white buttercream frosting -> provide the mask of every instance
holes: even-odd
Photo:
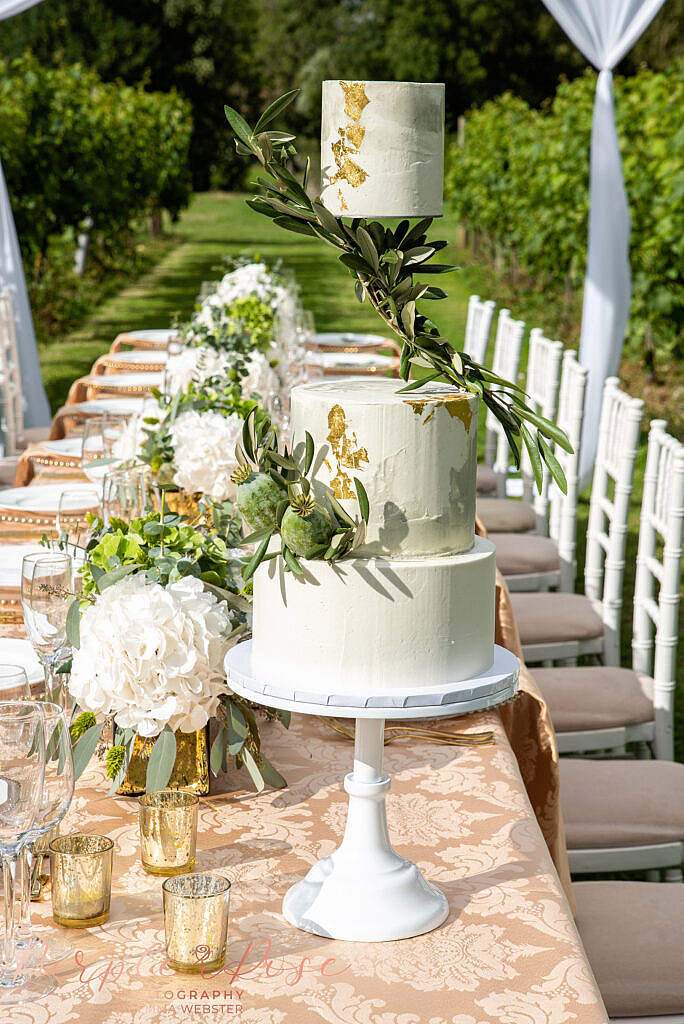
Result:
[[[462,681],[488,669],[493,664],[494,644],[495,545],[478,537],[470,551],[457,555],[421,559],[361,558],[344,559],[334,565],[318,560],[303,562],[304,577],[284,572],[281,556],[262,564],[254,576],[253,652],[255,673],[259,678],[274,679],[302,690],[325,687],[330,693],[342,693],[364,688],[428,687]]]
[[[321,142],[321,197],[326,208],[336,216],[355,217],[420,217],[441,215],[443,210],[444,122],[444,85],[432,83],[333,80],[323,82]]]
[[[355,553],[359,555],[383,555],[410,558],[465,551],[472,546],[474,535],[477,443],[477,398],[447,385],[428,384],[418,390],[401,394],[402,381],[387,379],[352,379],[314,382],[296,387],[291,394],[292,436],[296,453],[309,430],[318,451],[313,471],[318,499],[324,501],[329,488],[352,516],[360,516],[353,477],[360,479],[368,494],[371,510],[365,542]]]

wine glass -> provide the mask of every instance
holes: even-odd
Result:
[[[56,528],[59,539],[65,535],[68,541],[71,531],[75,531],[74,546],[77,546],[82,533],[87,525],[85,518],[86,512],[90,511],[99,513],[101,504],[101,494],[94,486],[91,491],[81,488],[64,489],[59,496],[56,517]]]
[[[145,504],[146,474],[144,469],[139,468],[125,469],[118,469],[108,473],[104,478],[103,487],[103,505],[104,520],[107,525],[112,516],[129,521],[143,515]]]
[[[55,674],[59,663],[63,658],[67,645],[66,623],[67,615],[75,597],[72,559],[69,554],[59,551],[46,552],[42,551],[24,556],[22,565],[21,596],[23,614],[27,635],[45,669],[45,692],[48,697],[66,703],[66,690],[60,695],[63,686],[56,683]]]
[[[34,934],[31,922],[31,892],[33,869],[42,863],[45,840],[49,833],[58,827],[70,806],[74,790],[74,770],[71,741],[66,711],[54,703],[44,702],[40,704],[43,715],[45,754],[45,764],[42,794],[33,824],[25,839],[21,854],[22,878],[20,919],[17,934],[17,946],[19,951],[20,967],[56,962],[71,953],[72,945],[56,935],[45,941]],[[35,858],[37,845],[39,861]],[[38,844],[43,839],[42,848]]]
[[[34,823],[41,799],[45,760],[45,748],[43,716],[39,703],[27,701],[2,701],[0,705],[0,856],[2,863],[5,919],[4,940],[0,962],[0,1004],[25,1002],[43,995],[45,991],[45,975],[25,975],[18,967],[14,931],[14,867],[17,856]]]
[[[0,701],[25,700],[30,700],[32,696],[30,686],[26,672],[23,666],[8,664],[2,664],[0,667]]]

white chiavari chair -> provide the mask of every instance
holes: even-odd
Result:
[[[622,588],[629,507],[644,402],[621,392],[617,378],[609,378],[604,386],[596,463],[594,469],[587,539],[584,594],[558,593],[514,593],[511,598],[526,662],[566,661],[575,659],[580,655],[596,655],[604,665],[619,665]]]
[[[584,752],[621,748],[628,742],[649,743],[657,759],[673,759],[673,707],[676,676],[677,624],[680,595],[681,562],[684,527],[684,446],[666,433],[664,420],[653,420],[650,429],[637,557],[634,605],[631,669],[596,666],[569,668],[534,669],[534,676],[549,706],[560,752]]]
[[[508,309],[501,309],[498,315],[492,371],[508,381],[517,382],[522,342],[525,329],[525,322],[514,320]],[[509,466],[509,448],[505,433],[498,420],[488,410],[486,420],[485,465],[493,469],[497,479],[497,495],[504,498]]]
[[[506,500],[501,494],[499,500],[486,499],[478,501],[478,516],[488,532],[505,533],[513,532],[518,533],[533,532],[542,536],[548,536],[548,496],[551,477],[547,469],[543,465],[542,488],[538,492],[527,449],[523,446],[521,458],[521,469],[523,500]],[[561,342],[546,338],[540,329],[536,328],[530,332],[528,361],[525,384],[526,399],[529,406],[535,411],[551,421],[555,419],[560,380],[563,348]],[[501,480],[500,474],[494,474],[495,478]]]
[[[481,364],[485,362],[492,322],[495,308],[495,303],[491,300],[481,300],[478,295],[472,294],[469,299],[463,351],[475,361]]]
[[[549,512],[549,537],[528,533],[491,532],[487,535],[497,547],[497,564],[511,592],[550,590],[574,591],[576,572],[577,515],[579,491],[579,462],[582,422],[588,372],[579,363],[573,350],[566,350],[563,356],[558,408],[557,423],[565,432],[573,449],[573,453],[568,453],[556,446],[555,454],[566,476],[567,490],[565,494],[551,480],[548,490]]]

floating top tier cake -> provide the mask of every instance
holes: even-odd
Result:
[[[326,208],[336,216],[359,218],[382,217],[439,217],[443,210],[444,125],[444,85],[430,83],[353,81],[323,81],[321,144],[321,198]]]
[[[402,558],[417,558],[440,554],[456,554],[472,547],[474,535],[477,434],[477,398],[447,385],[428,384],[416,392],[400,394],[397,380],[376,379],[310,383],[295,388],[292,393],[292,436],[296,452],[308,429],[319,453],[314,468],[314,491],[322,504],[326,504],[325,492],[329,489],[351,515],[359,514],[353,478],[358,476],[368,493],[371,511],[364,544],[355,550],[358,556],[385,555]]]

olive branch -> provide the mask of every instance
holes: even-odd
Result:
[[[567,487],[564,473],[552,450],[554,442],[570,454],[573,450],[564,432],[527,406],[523,389],[472,360],[465,352],[459,352],[441,333],[431,318],[416,308],[420,300],[444,300],[447,292],[432,284],[415,280],[415,275],[428,276],[446,273],[458,269],[447,264],[431,262],[434,256],[446,247],[447,241],[427,241],[432,218],[422,219],[412,226],[407,218],[391,229],[377,221],[356,218],[347,223],[329,212],[318,197],[312,199],[307,192],[310,162],[307,158],[301,183],[287,165],[296,154],[296,136],[286,131],[265,130],[298,95],[299,90],[292,90],[272,102],[252,128],[236,110],[225,105],[225,114],[235,137],[237,153],[257,159],[266,174],[257,178],[259,194],[246,200],[248,205],[284,229],[318,238],[340,250],[339,261],[356,277],[355,292],[360,303],[367,298],[387,326],[401,339],[400,376],[409,382],[412,368],[423,374],[400,391],[412,391],[439,377],[478,396],[500,423],[507,438],[516,467],[520,467],[522,445],[527,450],[537,486],[541,491],[544,462],[564,494]]]

